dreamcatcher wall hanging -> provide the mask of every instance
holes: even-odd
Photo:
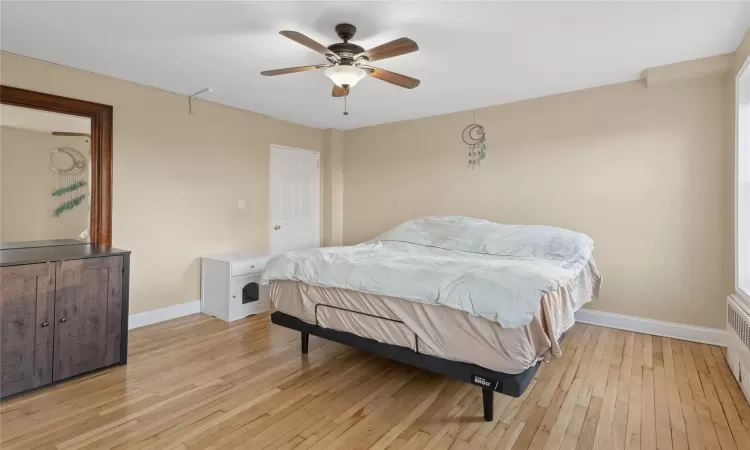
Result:
[[[469,155],[469,165],[472,169],[477,166],[479,166],[486,156],[485,133],[483,126],[476,123],[476,118],[474,112],[474,123],[468,126],[463,130],[462,137],[463,141],[469,146],[468,157]]]
[[[87,165],[85,157],[75,149],[67,147],[60,147],[51,151],[50,162],[50,169],[57,175],[57,189],[51,194],[55,197],[60,197],[62,202],[54,211],[54,216],[58,217],[64,212],[73,209],[81,204],[86,198],[87,193],[85,188],[87,184],[84,173]]]

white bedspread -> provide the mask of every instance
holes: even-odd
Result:
[[[261,280],[264,284],[272,280],[293,280],[316,286],[340,288],[400,298],[430,304],[443,305],[494,321],[507,328],[516,328],[528,324],[540,307],[541,296],[560,286],[566,285],[579,274],[590,258],[593,247],[593,240],[584,234],[560,228],[544,226],[505,225],[482,220],[463,217],[426,217],[405,222],[371,241],[353,246],[321,248],[290,252],[272,258],[267,264]]]

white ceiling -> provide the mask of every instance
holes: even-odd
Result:
[[[15,128],[46,133],[56,132],[54,131],[64,132],[91,133],[90,119],[85,117],[57,113],[28,108],[12,106],[4,104],[0,104],[0,125]]]
[[[201,95],[204,99],[314,127],[347,129],[469,109],[637,79],[645,68],[734,51],[750,24],[750,2],[555,2],[551,3],[381,2],[22,2],[1,2],[0,49],[187,95],[211,86],[215,91]],[[343,100],[330,97],[331,81],[318,71],[263,78],[259,71],[325,62],[320,55],[278,34],[281,29],[297,30],[326,45],[339,41],[332,28],[339,22],[352,22],[359,30],[353,41],[366,49],[405,35],[419,43],[420,51],[373,64],[379,67],[421,79],[423,84],[411,91],[368,77],[355,87],[349,98],[349,116],[342,116]]]

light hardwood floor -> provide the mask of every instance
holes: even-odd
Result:
[[[729,371],[721,348],[605,328],[577,324],[563,341],[564,357],[546,363],[521,399],[495,394],[495,422],[483,422],[480,388],[383,359],[311,336],[309,355],[300,355],[299,333],[271,325],[267,314],[228,324],[206,316],[195,315],[130,332],[130,364],[73,380],[0,403],[0,446],[3,450],[43,448],[190,449],[529,449],[750,449],[750,408]]]

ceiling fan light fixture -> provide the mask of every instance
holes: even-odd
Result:
[[[350,88],[354,87],[362,78],[369,76],[402,88],[411,89],[416,88],[421,83],[418,79],[370,66],[369,63],[411,53],[419,50],[418,44],[405,36],[367,50],[360,46],[350,42],[356,32],[356,27],[350,24],[342,23],[335,26],[336,34],[344,41],[327,46],[327,47],[299,32],[287,30],[280,31],[281,35],[306,47],[325,57],[329,64],[292,67],[260,72],[264,76],[273,76],[325,69],[325,75],[332,80],[334,84],[331,96],[336,97],[346,97],[350,92]]]
[[[343,87],[345,86],[350,88],[354,86],[363,78],[367,75],[367,72],[361,68],[347,65],[337,65],[326,69],[325,74],[328,77],[338,86]]]

